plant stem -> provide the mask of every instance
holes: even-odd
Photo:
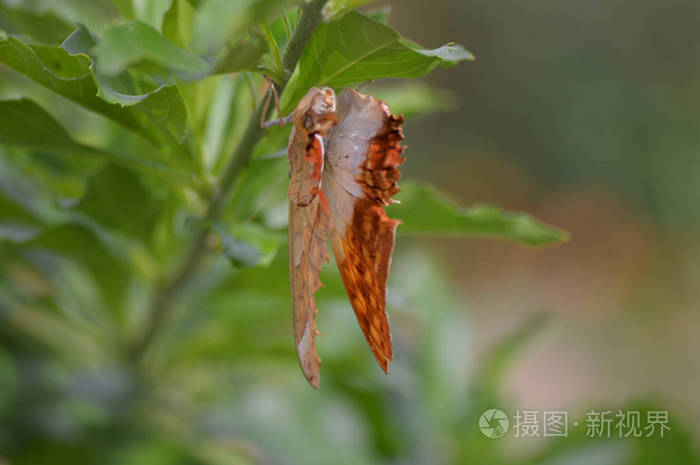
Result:
[[[190,280],[198,270],[209,249],[208,244],[212,224],[220,219],[227,200],[237,178],[250,161],[255,146],[266,132],[260,125],[263,102],[261,101],[256,107],[249,120],[245,133],[227,163],[218,181],[215,185],[209,201],[204,223],[194,237],[187,253],[181,264],[170,277],[155,288],[150,307],[149,320],[141,338],[136,341],[130,349],[130,358],[135,361],[141,360],[153,342],[159,330],[172,313],[173,303],[179,292]],[[302,51],[316,26],[321,20],[321,12],[327,0],[313,0],[303,5],[300,18],[289,43],[282,58],[285,75],[280,91],[284,89],[301,56]]]

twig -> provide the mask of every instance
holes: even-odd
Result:
[[[129,353],[131,359],[138,362],[142,359],[153,342],[159,330],[172,313],[173,303],[178,294],[188,283],[199,268],[208,251],[208,241],[212,224],[219,220],[226,202],[237,178],[250,160],[255,146],[266,132],[259,124],[263,115],[264,102],[260,101],[250,118],[243,136],[226,165],[220,178],[213,188],[203,226],[198,230],[182,263],[173,274],[156,287],[150,305],[149,320],[143,334],[131,347]],[[284,89],[296,65],[307,42],[316,26],[321,20],[321,12],[327,0],[313,0],[302,6],[299,20],[289,43],[282,58],[285,74],[280,92]]]

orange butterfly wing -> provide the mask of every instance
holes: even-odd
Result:
[[[331,216],[331,244],[341,275],[359,324],[376,359],[383,370],[387,373],[389,363],[393,360],[393,349],[386,307],[386,287],[394,244],[396,228],[400,222],[387,216],[384,207],[392,202],[392,196],[399,190],[396,184],[400,177],[399,166],[404,160],[402,156],[402,117],[393,115],[386,104],[374,98],[346,89],[337,96],[338,124],[330,131],[326,143],[326,164],[321,188],[328,197]]]

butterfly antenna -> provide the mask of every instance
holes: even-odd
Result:
[[[265,95],[264,98],[263,111],[262,109],[260,124],[262,128],[267,128],[272,126],[273,125],[266,122],[266,118],[269,108],[270,100],[270,88],[268,88],[268,90]]]
[[[263,74],[263,76],[267,82],[269,87],[261,117],[261,127],[268,128],[277,125],[283,126],[291,120],[292,115],[285,117],[282,116],[279,100],[279,96],[274,83],[268,76]],[[268,112],[270,101],[270,94],[274,100],[275,105],[279,118],[271,121],[266,121],[266,117]]]
[[[355,90],[358,91],[362,90],[363,89],[374,82],[374,80],[368,80],[358,85]]]

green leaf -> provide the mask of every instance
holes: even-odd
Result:
[[[390,86],[372,87],[369,93],[380,99],[385,100],[389,105],[393,113],[403,115],[406,119],[416,116],[436,112],[453,110],[456,106],[458,96],[449,91],[435,88],[420,81],[408,82]]]
[[[235,44],[227,48],[213,69],[211,74],[223,74],[255,69],[261,58],[267,50],[267,46],[265,40],[257,34],[251,34],[248,36],[244,37]]]
[[[112,0],[112,2],[115,6],[121,15],[128,19],[132,19],[134,17],[135,13],[134,7],[133,0]]]
[[[249,164],[233,192],[227,216],[236,221],[246,221],[251,218],[260,216],[263,212],[268,211],[285,200],[288,186],[288,179],[289,163],[286,156],[254,160]]]
[[[22,203],[3,190],[4,186],[0,185],[0,242],[7,240],[14,242],[23,242],[33,237],[36,233],[36,228],[42,223],[34,212],[33,212]]]
[[[135,104],[145,99],[148,95],[162,87],[162,83],[145,75],[126,71],[114,76],[110,76],[103,73],[93,75],[98,87],[98,96],[111,103],[116,103],[126,106]],[[85,55],[91,57],[99,39],[81,24],[60,46],[71,55]],[[91,69],[95,72],[93,63]]]
[[[277,41],[270,28],[265,23],[261,23],[259,27],[267,44],[270,53],[262,65],[272,72],[267,73],[278,82],[283,82],[285,75],[284,67],[282,63],[282,56]]]
[[[16,223],[21,223],[35,225],[39,223],[35,215],[23,205],[6,195],[0,190],[0,223],[5,223],[9,222]]]
[[[97,40],[84,24],[78,24],[78,28],[69,35],[61,44],[61,48],[62,48],[72,55],[84,54],[89,56],[89,53],[97,43]]]
[[[73,153],[93,155],[99,152],[97,150],[75,142],[61,126],[47,113],[33,101],[25,99],[20,100],[0,101],[0,143],[69,154]]]
[[[325,22],[329,22],[339,18],[354,8],[373,1],[374,0],[329,0],[323,8],[322,13]]]
[[[145,95],[133,96],[124,95],[120,100],[113,96],[112,102],[118,101],[122,104],[110,103],[99,96],[105,96],[104,91],[98,87],[90,58],[83,54],[73,55],[61,47],[38,46],[31,47],[12,37],[0,41],[0,61],[52,91],[87,108],[111,119],[156,143],[161,143],[157,133],[162,132],[177,141],[181,141],[185,134],[187,113],[182,99],[175,86],[166,86]]]
[[[264,21],[280,11],[285,7],[296,2],[292,0],[206,0],[197,10],[194,22],[193,48],[198,51],[216,56],[220,50],[228,40],[237,41],[245,31],[257,23]]]
[[[151,191],[143,183],[136,173],[131,170],[108,163],[88,180],[85,192],[75,209],[86,214],[104,226],[111,229],[124,232],[135,237],[146,238],[150,235],[158,213],[163,206],[155,199]]]
[[[24,244],[23,247],[43,249],[82,265],[98,283],[105,296],[105,302],[116,308],[124,297],[126,287],[129,277],[125,261],[126,256],[116,254],[94,230],[81,224],[67,223],[46,229],[39,236]]]
[[[214,172],[219,172],[227,157],[234,149],[242,136],[256,101],[256,96],[251,92],[253,83],[251,77],[246,73],[233,76],[224,76],[220,79],[211,104],[208,110],[207,119],[202,148],[202,152],[207,166]]]
[[[160,29],[162,25],[164,17],[171,5],[172,0],[134,0],[134,5],[135,15],[133,19],[140,21],[156,29]]]
[[[282,106],[287,113],[312,86],[344,87],[370,80],[385,78],[416,78],[424,75],[440,64],[452,64],[459,61],[472,58],[471,54],[458,45],[449,44],[434,50],[421,50],[401,37],[396,30],[356,11],[352,11],[333,23],[318,25],[304,50],[298,66],[282,98]]]
[[[383,23],[387,23],[391,12],[391,5],[387,5],[368,11],[367,10],[367,15],[379,22]]]
[[[256,266],[259,261],[261,254],[257,248],[247,242],[240,240],[229,234],[220,233],[220,237],[222,246],[222,252],[234,267],[251,267]]]
[[[202,158],[205,166],[211,173],[220,157],[222,148],[227,137],[231,136],[233,131],[229,131],[228,127],[232,110],[236,109],[231,105],[235,102],[237,81],[237,77],[231,76],[222,76],[218,82],[206,114],[206,122],[199,132],[202,136],[201,146],[202,148]]]
[[[467,236],[510,240],[523,244],[534,246],[566,241],[569,237],[567,233],[545,224],[526,214],[506,212],[495,206],[481,205],[465,209],[460,208],[425,184],[405,182],[401,186],[401,192],[395,196],[402,204],[391,207],[390,215],[400,218],[403,223],[399,228],[401,234]]]
[[[16,8],[4,5],[0,3],[0,28],[10,34],[16,34],[27,35],[37,40],[41,43],[50,44],[56,44],[61,42],[65,37],[69,35],[74,28],[71,24],[51,12],[36,12],[20,8]]]
[[[0,101],[0,143],[8,145],[19,146],[37,150],[67,155],[77,155],[98,160],[106,159],[118,163],[141,168],[151,168],[155,166],[147,161],[128,157],[118,156],[102,150],[82,144],[74,140],[56,120],[33,101],[25,99],[20,100]]]
[[[190,3],[186,0],[172,0],[171,6],[166,13],[163,19],[163,23],[161,28],[164,37],[179,47],[184,48],[188,48],[192,38],[193,26],[194,9]]]
[[[441,60],[438,64],[449,67],[461,61],[468,60],[474,60],[475,58],[471,53],[462,47],[453,43],[449,43],[433,50],[424,49],[419,45],[405,38],[401,38],[400,42],[428,57],[436,57]]]
[[[218,228],[223,254],[230,261],[232,265],[238,268],[248,268],[258,266],[269,266],[272,261],[275,257],[281,244],[284,240],[283,235],[269,232],[263,227],[250,223],[246,223],[241,225],[236,226],[232,233],[226,233],[222,228]]]
[[[112,76],[123,70],[128,66],[136,63],[145,62],[189,76],[197,76],[206,73],[210,66],[208,62],[196,54],[178,47],[169,41],[156,30],[147,24],[137,21],[133,21],[110,27],[105,33],[102,39],[95,49],[95,54],[99,71]]]

